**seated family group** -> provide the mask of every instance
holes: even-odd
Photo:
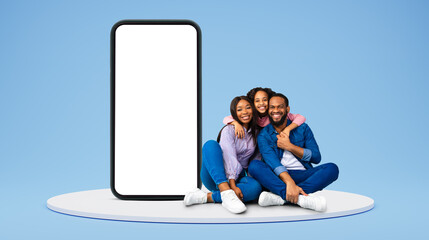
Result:
[[[260,206],[269,206],[289,204],[295,204],[301,207],[318,211],[325,211],[327,206],[326,199],[322,196],[317,196],[310,194],[322,190],[338,178],[339,171],[337,166],[333,163],[325,163],[313,168],[313,164],[319,164],[321,160],[321,155],[316,141],[310,128],[305,122],[305,118],[298,114],[291,114],[288,98],[280,93],[275,93],[270,88],[257,88],[250,90],[246,96],[235,97],[232,101],[230,107],[231,116],[224,118],[225,127],[220,131],[217,141],[211,140],[205,143],[202,150],[202,166],[200,175],[203,185],[212,192],[207,193],[199,189],[190,192],[185,195],[184,204],[188,205],[208,203],[222,203],[223,207],[234,213],[241,213],[245,211],[246,207],[243,202],[249,202],[257,199]]]

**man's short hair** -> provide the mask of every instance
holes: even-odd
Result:
[[[280,97],[284,99],[286,107],[290,106],[289,105],[289,101],[288,98],[284,95],[280,93],[276,93],[272,95],[271,98],[276,97]]]

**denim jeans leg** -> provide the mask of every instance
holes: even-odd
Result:
[[[259,160],[253,160],[249,165],[248,169],[250,176],[251,176],[259,182],[262,186],[266,188],[273,193],[278,195],[281,196],[284,200],[286,197],[286,185],[271,169],[266,163]]]
[[[212,192],[212,197],[215,202],[221,202],[220,193],[218,189],[218,185],[224,182],[228,182],[225,172],[224,167],[222,152],[219,143],[213,140],[208,140],[204,145],[202,151],[202,166],[200,174],[202,182],[206,188]]]
[[[302,188],[307,194],[313,193],[317,191],[322,190],[338,178],[339,172],[337,165],[333,163],[326,163],[311,169],[301,170],[289,171],[290,176],[292,177],[298,186]]]
[[[237,186],[241,191],[243,195],[243,202],[247,202],[252,201],[258,198],[262,190],[262,188],[260,184],[256,180],[251,177],[247,176],[237,179]],[[213,191],[212,192],[212,196],[213,200],[217,203],[221,203],[222,201],[221,197],[220,192],[219,190],[215,190]]]
[[[248,202],[257,199],[262,191],[262,188],[258,181],[257,182],[254,178],[247,176],[240,178],[237,181],[237,187],[242,191],[243,197],[243,202]]]

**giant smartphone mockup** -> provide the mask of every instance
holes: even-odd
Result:
[[[185,193],[191,189],[202,186],[199,178],[201,139],[201,33],[197,24],[187,20],[125,20],[114,24],[111,33],[111,189],[114,195],[121,199],[162,200],[182,200]]]

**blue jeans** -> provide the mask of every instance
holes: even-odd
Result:
[[[204,145],[202,151],[202,166],[200,176],[203,183],[206,188],[212,192],[212,199],[218,203],[222,202],[220,193],[218,185],[224,182],[229,183],[225,173],[222,152],[222,150],[218,142],[212,140],[208,140]],[[262,190],[261,186],[256,180],[251,177],[245,175],[245,169],[240,174],[239,178],[236,181],[236,185],[241,191],[243,195],[243,202],[253,201],[258,198]]]
[[[304,170],[289,170],[288,172],[291,177],[295,182],[297,186],[301,187],[305,193],[309,194],[323,189],[330,184],[335,181],[338,177],[339,171],[337,165],[333,163],[327,163],[310,169]],[[286,185],[272,170],[266,163],[258,160],[253,160],[250,164],[248,168],[249,174],[257,180],[266,188],[273,193],[278,195],[285,199],[286,199]]]

